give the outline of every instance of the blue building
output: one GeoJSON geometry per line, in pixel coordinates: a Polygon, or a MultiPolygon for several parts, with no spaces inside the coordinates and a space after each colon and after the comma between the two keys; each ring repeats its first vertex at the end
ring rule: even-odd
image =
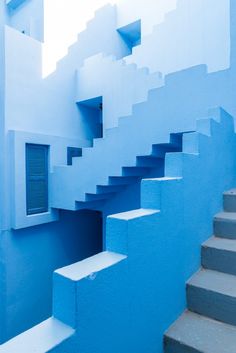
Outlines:
{"type": "Polygon", "coordinates": [[[43,0],[2,0],[0,4],[0,292],[0,353],[73,353],[147,353],[236,353],[236,166],[235,104],[236,81],[236,4],[234,0],[149,0],[145,1],[119,0],[116,5],[108,4],[98,10],[63,58],[57,62],[56,69],[47,76],[43,75],[43,43],[45,39],[45,5],[43,0]]]}

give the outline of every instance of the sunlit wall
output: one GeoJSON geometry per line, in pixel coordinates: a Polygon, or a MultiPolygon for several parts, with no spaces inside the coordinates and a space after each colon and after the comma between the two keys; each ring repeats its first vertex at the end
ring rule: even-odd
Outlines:
{"type": "MultiPolygon", "coordinates": [[[[77,34],[86,28],[86,23],[93,17],[96,10],[106,4],[108,0],[45,0],[44,10],[45,14],[45,20],[44,37],[45,41],[44,48],[44,69],[43,67],[44,76],[48,74],[55,69],[56,62],[66,54],[68,46],[75,42],[77,37],[77,34]]],[[[110,2],[114,3],[120,0],[113,0],[110,2]]]]}
{"type": "Polygon", "coordinates": [[[44,76],[46,76],[55,69],[56,63],[60,58],[66,55],[67,49],[69,45],[76,41],[77,34],[85,29],[88,21],[93,18],[95,11],[108,3],[113,4],[117,4],[118,27],[124,25],[137,19],[142,18],[142,34],[144,35],[151,32],[154,25],[162,21],[166,12],[173,10],[176,6],[177,0],[109,0],[45,0],[44,9],[45,14],[44,17],[45,22],[44,35],[44,61],[43,70],[44,76]]]}

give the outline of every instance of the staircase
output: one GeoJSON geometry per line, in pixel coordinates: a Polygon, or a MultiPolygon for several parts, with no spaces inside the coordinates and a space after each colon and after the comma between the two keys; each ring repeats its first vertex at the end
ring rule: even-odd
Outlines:
{"type": "MultiPolygon", "coordinates": [[[[164,175],[164,161],[166,153],[182,151],[182,133],[170,134],[170,141],[167,143],[152,144],[151,149],[151,154],[137,156],[135,164],[130,166],[125,166],[121,168],[121,173],[114,175],[108,177],[108,181],[103,184],[97,184],[95,192],[86,192],[84,201],[79,201],[79,196],[76,201],[75,206],[75,210],[84,209],[100,210],[109,199],[113,197],[119,192],[123,191],[127,187],[135,183],[140,182],[143,177],[159,177],[164,175]]],[[[76,165],[79,165],[81,157],[74,157],[73,168],[76,173],[76,165]]],[[[65,168],[71,168],[70,166],[65,168]]]]}
{"type": "Polygon", "coordinates": [[[140,104],[144,103],[148,104],[149,92],[154,89],[160,88],[163,84],[162,75],[158,72],[151,74],[147,68],[139,68],[134,64],[127,65],[123,59],[117,60],[113,55],[98,54],[85,60],[77,75],[77,92],[76,101],[79,107],[92,108],[91,115],[82,118],[90,120],[94,113],[94,98],[102,96],[104,138],[94,138],[93,148],[84,148],[81,157],[74,157],[72,166],[56,166],[52,175],[52,207],[57,208],[73,210],[87,209],[94,210],[101,210],[108,199],[110,199],[129,185],[136,183],[144,177],[163,175],[163,163],[166,152],[181,151],[181,132],[174,134],[164,139],[163,143],[148,143],[145,150],[137,140],[137,150],[128,158],[119,152],[114,160],[112,153],[114,142],[118,138],[117,145],[126,149],[130,141],[127,126],[132,131],[135,125],[133,110],[140,104]],[[117,126],[122,120],[126,120],[129,115],[129,123],[122,126],[117,126]],[[107,165],[97,165],[98,158],[107,161],[107,165]],[[86,170],[90,170],[92,165],[96,174],[88,175],[86,170]],[[62,194],[58,193],[58,188],[63,187],[67,191],[62,194]],[[79,183],[75,180],[80,174],[79,183]],[[116,162],[115,168],[110,168],[116,162]],[[100,183],[95,184],[100,177],[100,183]],[[105,153],[109,154],[106,160],[105,153]],[[127,164],[122,167],[127,159],[127,164]],[[91,180],[96,175],[96,180],[91,180]]]}
{"type": "Polygon", "coordinates": [[[74,70],[82,66],[85,59],[91,56],[98,54],[102,52],[106,55],[113,55],[118,59],[131,54],[131,52],[127,45],[117,31],[117,10],[116,6],[108,3],[94,12],[94,16],[86,24],[86,28],[77,35],[75,42],[70,45],[67,50],[67,54],[56,63],[56,71],[61,72],[73,69],[74,70]]]}
{"type": "MultiPolygon", "coordinates": [[[[153,89],[148,92],[148,97],[147,101],[133,105],[131,116],[120,117],[118,127],[106,130],[105,138],[100,138],[94,139],[93,148],[83,148],[82,157],[74,158],[72,166],[55,166],[51,175],[51,207],[54,208],[72,210],[78,210],[82,208],[101,209],[104,203],[104,195],[101,196],[96,187],[117,183],[113,177],[117,177],[118,181],[125,176],[134,177],[137,170],[136,160],[137,156],[146,156],[151,157],[152,153],[152,145],[166,145],[170,143],[170,132],[180,134],[184,131],[193,131],[196,127],[196,120],[199,113],[199,108],[193,111],[193,104],[198,106],[199,102],[186,101],[185,90],[189,91],[198,90],[200,86],[192,85],[198,78],[204,85],[206,76],[205,67],[200,66],[169,76],[164,87],[153,89]],[[87,198],[87,194],[98,194],[99,201],[100,205],[86,204],[92,200],[87,198]],[[176,92],[176,87],[181,79],[181,90],[179,99],[177,90],[176,92]],[[174,103],[169,107],[163,103],[166,99],[174,103]],[[57,192],[63,188],[64,193],[57,192]],[[89,173],[92,167],[94,173],[89,173]]],[[[198,95],[199,100],[201,100],[200,111],[205,111],[206,97],[202,95],[198,95]]],[[[140,170],[142,178],[146,175],[147,170],[140,170]]],[[[192,92],[194,97],[196,92],[192,92]]]]}
{"type": "Polygon", "coordinates": [[[222,6],[218,14],[209,11],[209,1],[182,0],[178,0],[175,9],[166,13],[162,22],[154,26],[152,32],[142,37],[142,45],[133,48],[133,53],[125,59],[127,63],[135,62],[140,67],[147,66],[151,72],[161,71],[164,76],[172,72],[175,72],[202,63],[201,57],[204,55],[204,62],[207,66],[210,72],[225,69],[227,66],[227,61],[215,60],[214,56],[218,51],[225,52],[224,41],[222,37],[216,44],[209,29],[211,27],[213,31],[214,22],[218,24],[218,30],[220,26],[223,34],[224,30],[220,17],[224,15],[225,8],[223,3],[218,6],[222,6]],[[196,19],[201,17],[200,13],[204,13],[209,20],[205,23],[196,19]],[[204,51],[205,46],[208,46],[209,52],[204,51]],[[191,52],[191,55],[185,55],[191,52]],[[204,32],[204,38],[202,35],[204,32]]]}
{"type": "MultiPolygon", "coordinates": [[[[185,131],[194,131],[196,127],[196,119],[207,114],[208,106],[224,106],[231,114],[234,110],[231,104],[233,100],[230,94],[234,85],[231,81],[230,76],[225,79],[223,73],[207,74],[206,66],[202,65],[166,76],[164,87],[152,89],[147,93],[147,101],[132,106],[132,114],[123,117],[116,111],[114,121],[120,116],[117,127],[105,130],[104,138],[94,139],[93,148],[84,148],[82,158],[74,158],[73,166],[55,166],[51,178],[51,207],[56,209],[79,210],[85,208],[102,210],[107,200],[112,198],[118,189],[110,187],[117,183],[121,191],[123,187],[119,182],[127,181],[126,174],[129,168],[137,173],[136,156],[148,156],[152,154],[151,146],[155,144],[166,144],[170,143],[169,137],[171,132],[178,133],[185,131]],[[218,90],[211,90],[217,85],[218,90]],[[92,167],[94,173],[90,173],[92,167]],[[63,189],[63,193],[58,192],[63,189]]],[[[91,95],[84,92],[81,96],[77,93],[76,102],[81,104],[84,100],[88,100],[91,95]]],[[[146,49],[143,41],[142,46],[134,48],[134,56],[139,49],[141,54],[145,54],[146,49]]],[[[148,171],[140,170],[140,177],[148,177],[148,171]]],[[[93,94],[98,95],[105,92],[96,89],[93,94]]],[[[172,16],[175,17],[174,12],[168,16],[168,24],[172,16]]],[[[82,69],[79,74],[85,75],[84,80],[88,77],[82,69]]],[[[153,49],[153,43],[150,38],[149,43],[153,49]]],[[[101,59],[110,62],[109,57],[101,59]]],[[[123,75],[128,67],[123,67],[123,75]]],[[[106,101],[103,107],[105,113],[106,107],[106,101]]],[[[173,54],[165,57],[173,58],[173,54]]],[[[156,56],[152,56],[152,60],[156,60],[156,56]]],[[[134,60],[133,54],[129,60],[134,60]]],[[[82,88],[78,80],[78,87],[82,88]]],[[[129,174],[129,181],[133,180],[129,174]]],[[[120,62],[111,66],[120,65],[120,62]]],[[[148,68],[152,65],[147,63],[148,68]]]]}
{"type": "MultiPolygon", "coordinates": [[[[158,353],[163,352],[163,333],[185,308],[184,292],[186,279],[199,267],[198,255],[200,244],[206,239],[212,227],[211,219],[220,207],[222,190],[230,189],[235,183],[236,158],[233,152],[236,148],[236,138],[232,117],[221,109],[215,111],[216,120],[207,118],[197,121],[197,132],[182,134],[182,152],[170,152],[165,154],[165,177],[143,179],[141,185],[141,208],[108,217],[106,229],[106,250],[92,257],[55,271],[53,278],[53,317],[1,346],[0,352],[19,353],[19,347],[24,347],[22,353],[66,353],[78,352],[85,353],[121,353],[139,352],[158,353]],[[217,182],[209,188],[210,183],[217,174],[217,182]]],[[[234,303],[235,267],[231,268],[235,255],[232,245],[234,233],[230,227],[223,227],[226,221],[231,215],[231,224],[235,210],[235,192],[225,193],[224,208],[227,216],[218,215],[215,219],[215,237],[203,245],[203,263],[204,269],[189,281],[187,290],[189,311],[166,333],[166,353],[235,353],[234,303]]]]}
{"type": "Polygon", "coordinates": [[[113,128],[117,126],[119,117],[132,114],[132,109],[133,105],[147,100],[148,96],[148,92],[152,89],[163,86],[163,81],[161,73],[157,72],[150,75],[148,68],[137,68],[137,64],[126,64],[123,59],[118,60],[113,56],[107,56],[103,54],[99,54],[85,59],[83,66],[78,70],[77,81],[77,95],[76,100],[79,107],[88,107],[91,103],[92,112],[94,112],[94,97],[101,97],[103,107],[102,111],[104,132],[109,128],[113,128]]]}
{"type": "Polygon", "coordinates": [[[217,214],[214,218],[214,236],[207,241],[202,246],[202,269],[187,282],[187,303],[188,309],[173,325],[167,332],[165,336],[165,353],[236,353],[236,189],[233,189],[223,194],[224,212],[217,214]]]}

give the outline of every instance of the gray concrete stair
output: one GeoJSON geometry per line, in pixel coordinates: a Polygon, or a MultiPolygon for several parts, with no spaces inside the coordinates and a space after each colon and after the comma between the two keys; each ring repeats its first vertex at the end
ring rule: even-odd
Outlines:
{"type": "Polygon", "coordinates": [[[218,237],[233,239],[236,239],[236,213],[234,212],[222,212],[217,214],[214,218],[214,235],[218,237]]]}
{"type": "Polygon", "coordinates": [[[164,339],[165,353],[236,353],[236,327],[224,323],[187,311],[174,323],[166,333],[164,339]]]}
{"type": "MultiPolygon", "coordinates": [[[[236,276],[231,275],[215,271],[202,269],[189,280],[187,284],[187,302],[189,310],[197,313],[232,325],[236,325],[236,276]]],[[[236,353],[236,346],[235,351],[236,353]]]]}
{"type": "Polygon", "coordinates": [[[202,245],[202,265],[204,268],[222,272],[227,273],[232,275],[236,275],[236,240],[219,238],[220,237],[213,237],[208,240],[202,245]]]}
{"type": "Polygon", "coordinates": [[[236,353],[236,188],[223,193],[224,211],[218,214],[214,217],[214,236],[202,244],[201,255],[202,269],[193,276],[187,283],[186,289],[187,297],[187,306],[188,310],[169,328],[164,337],[164,353],[236,353]]]}
{"type": "Polygon", "coordinates": [[[224,192],[223,197],[224,210],[227,212],[236,212],[236,189],[231,189],[230,191],[224,192]]]}

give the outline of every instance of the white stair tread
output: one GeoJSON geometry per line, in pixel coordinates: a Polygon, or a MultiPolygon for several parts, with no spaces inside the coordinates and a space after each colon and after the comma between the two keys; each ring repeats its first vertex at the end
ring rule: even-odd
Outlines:
{"type": "Polygon", "coordinates": [[[188,282],[188,284],[193,286],[202,288],[207,290],[216,292],[218,293],[236,298],[236,276],[216,271],[202,269],[201,271],[200,271],[191,278],[188,282]]]}
{"type": "Polygon", "coordinates": [[[213,248],[221,250],[231,251],[232,252],[236,252],[236,240],[223,238],[217,237],[212,237],[204,243],[203,244],[202,246],[205,247],[213,248]]]}
{"type": "Polygon", "coordinates": [[[125,259],[126,259],[126,256],[111,252],[105,251],[100,253],[86,259],[65,267],[59,269],[54,272],[73,281],[78,281],[100,271],[112,266],[125,259]]]}
{"type": "Polygon", "coordinates": [[[217,214],[216,214],[214,218],[216,220],[221,220],[231,222],[236,222],[236,212],[221,212],[217,214]]]}
{"type": "Polygon", "coordinates": [[[19,335],[2,345],[0,345],[0,353],[44,353],[49,351],[73,335],[75,331],[70,327],[57,320],[54,318],[50,318],[29,330],[19,335]]]}
{"type": "Polygon", "coordinates": [[[232,189],[227,191],[223,193],[223,195],[236,196],[236,189],[234,188],[232,189]]]}
{"type": "Polygon", "coordinates": [[[185,345],[194,349],[198,352],[205,353],[236,353],[236,327],[216,321],[194,313],[187,311],[172,325],[166,334],[166,336],[185,345]]]}
{"type": "Polygon", "coordinates": [[[126,221],[133,219],[141,217],[152,216],[152,215],[160,213],[160,211],[159,210],[147,209],[140,208],[135,210],[124,212],[109,216],[109,218],[114,218],[124,220],[128,220],[126,221]]]}

